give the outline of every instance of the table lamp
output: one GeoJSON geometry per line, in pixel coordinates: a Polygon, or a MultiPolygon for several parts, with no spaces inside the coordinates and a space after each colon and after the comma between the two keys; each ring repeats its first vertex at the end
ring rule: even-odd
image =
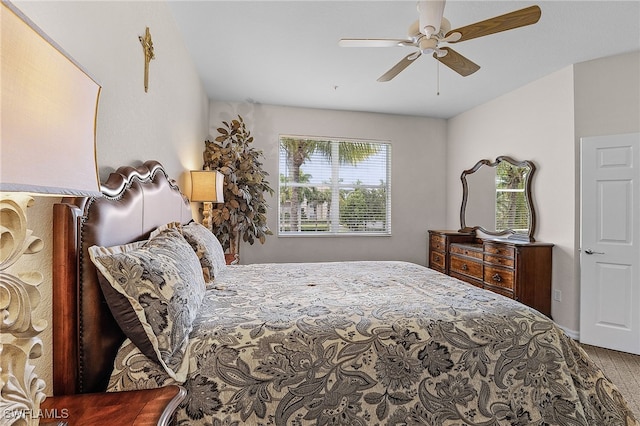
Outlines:
{"type": "Polygon", "coordinates": [[[191,175],[192,187],[190,200],[193,202],[203,202],[203,220],[202,224],[209,229],[212,230],[211,216],[213,203],[224,203],[224,176],[220,171],[204,170],[198,171],[191,171],[191,175]]]}
{"type": "Polygon", "coordinates": [[[40,303],[41,295],[38,287],[46,279],[41,271],[17,271],[16,263],[22,256],[38,252],[44,244],[27,226],[26,208],[34,202],[32,195],[100,195],[96,164],[95,141],[96,117],[100,86],[12,4],[2,0],[0,10],[1,42],[0,175],[1,240],[0,245],[0,309],[3,314],[0,320],[0,411],[4,419],[30,425],[38,424],[39,407],[44,398],[44,381],[38,377],[30,360],[41,357],[43,344],[39,334],[48,326],[45,320],[33,318],[33,309],[40,303]]]}

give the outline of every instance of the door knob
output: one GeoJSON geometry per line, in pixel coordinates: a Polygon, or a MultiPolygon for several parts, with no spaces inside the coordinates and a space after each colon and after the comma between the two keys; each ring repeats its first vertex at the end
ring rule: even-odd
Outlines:
{"type": "Polygon", "coordinates": [[[589,255],[598,254],[605,254],[604,252],[600,252],[594,251],[591,249],[587,249],[586,248],[585,253],[589,255]]]}

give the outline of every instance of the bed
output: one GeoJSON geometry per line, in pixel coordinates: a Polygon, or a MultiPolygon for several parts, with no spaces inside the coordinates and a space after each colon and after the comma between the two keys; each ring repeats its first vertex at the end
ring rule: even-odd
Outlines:
{"type": "Polygon", "coordinates": [[[404,262],[349,262],[224,265],[219,262],[220,249],[209,240],[191,239],[200,225],[192,222],[189,203],[158,162],[149,161],[138,167],[121,167],[109,177],[99,198],[69,198],[54,206],[54,394],[66,394],[151,388],[180,383],[188,393],[173,422],[180,425],[575,425],[639,425],[619,392],[580,348],[545,316],[519,303],[416,264],[404,262]],[[133,273],[122,262],[144,251],[141,273],[133,273]],[[160,294],[151,300],[146,287],[153,285],[160,294]]]}

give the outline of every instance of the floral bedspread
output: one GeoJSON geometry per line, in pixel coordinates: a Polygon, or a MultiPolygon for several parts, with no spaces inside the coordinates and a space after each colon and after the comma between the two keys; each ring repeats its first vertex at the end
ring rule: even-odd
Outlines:
{"type": "MultiPolygon", "coordinates": [[[[344,262],[332,263],[236,265],[228,267],[207,292],[201,313],[194,325],[189,349],[191,366],[187,382],[183,384],[189,395],[177,412],[176,423],[182,425],[608,425],[638,425],[619,392],[587,356],[584,351],[542,314],[504,297],[471,286],[421,266],[403,262],[344,262]]],[[[128,340],[117,357],[109,387],[110,391],[156,387],[175,383],[160,367],[140,353],[128,340]]]]}

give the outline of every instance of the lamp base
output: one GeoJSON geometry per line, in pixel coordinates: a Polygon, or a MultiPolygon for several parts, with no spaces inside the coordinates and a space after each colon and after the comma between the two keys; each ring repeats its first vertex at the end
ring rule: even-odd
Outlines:
{"type": "Polygon", "coordinates": [[[33,311],[40,302],[41,296],[38,286],[43,282],[43,276],[39,271],[19,272],[10,272],[11,267],[24,255],[38,253],[43,247],[42,240],[32,235],[32,231],[27,229],[26,210],[33,202],[33,198],[25,194],[11,193],[1,193],[0,198],[0,205],[3,229],[0,244],[0,292],[3,296],[0,301],[0,309],[4,313],[0,321],[0,382],[2,386],[0,394],[0,412],[5,420],[9,419],[11,424],[22,420],[28,425],[37,425],[40,404],[46,397],[44,393],[45,382],[36,375],[29,360],[41,357],[43,345],[39,335],[47,326],[47,321],[33,319],[33,311]]]}
{"type": "Polygon", "coordinates": [[[212,207],[213,203],[211,202],[203,202],[203,218],[202,225],[204,226],[211,231],[212,231],[212,207]]]}

